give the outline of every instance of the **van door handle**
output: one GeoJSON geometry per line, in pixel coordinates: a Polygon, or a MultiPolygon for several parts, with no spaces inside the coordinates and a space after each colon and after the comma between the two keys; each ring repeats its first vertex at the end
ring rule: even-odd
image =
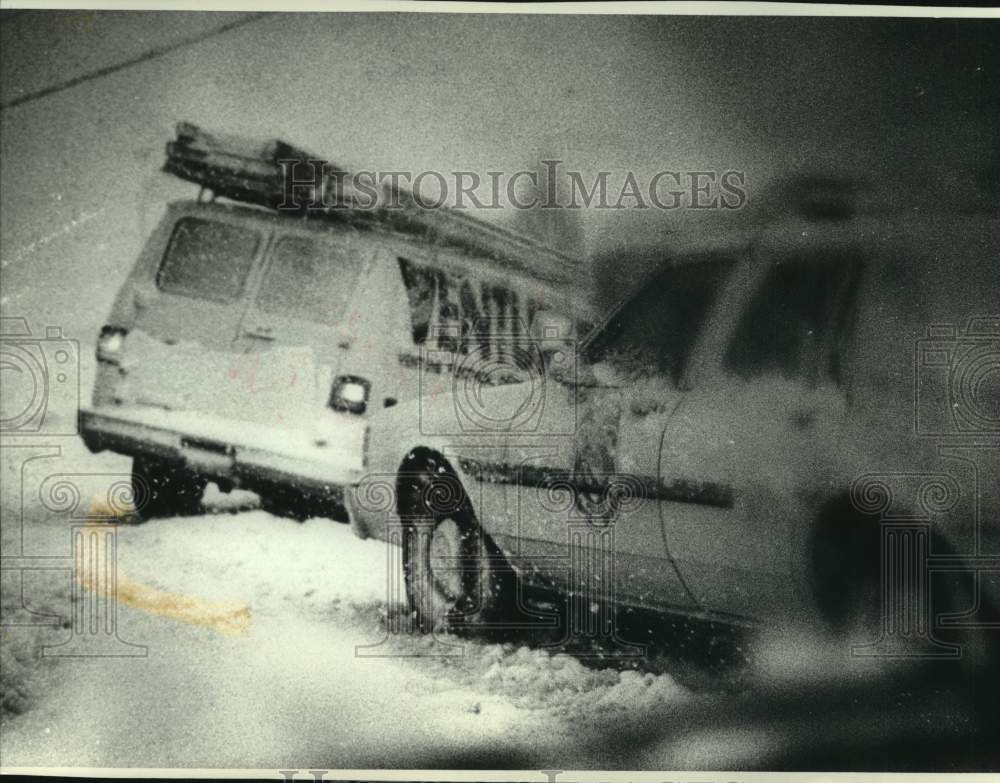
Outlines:
{"type": "Polygon", "coordinates": [[[256,338],[266,340],[274,340],[275,338],[273,327],[267,326],[258,326],[250,330],[245,331],[245,335],[256,338]]]}

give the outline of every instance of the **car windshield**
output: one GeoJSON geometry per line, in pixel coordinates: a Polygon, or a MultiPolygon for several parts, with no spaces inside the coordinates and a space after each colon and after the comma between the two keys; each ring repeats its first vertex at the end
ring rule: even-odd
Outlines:
{"type": "Polygon", "coordinates": [[[257,299],[257,305],[263,311],[334,326],[339,322],[353,293],[360,266],[348,247],[306,236],[287,235],[279,238],[272,248],[269,269],[257,299]]]}
{"type": "Polygon", "coordinates": [[[241,226],[185,216],[176,222],[167,249],[156,278],[157,286],[167,292],[223,302],[232,301],[239,296],[254,259],[260,239],[259,232],[241,226]]]}
{"type": "Polygon", "coordinates": [[[601,331],[588,346],[585,357],[589,364],[609,363],[623,380],[632,380],[651,375],[665,376],[675,385],[679,383],[704,319],[735,262],[730,257],[673,264],[652,278],[637,295],[620,306],[601,331]]]}

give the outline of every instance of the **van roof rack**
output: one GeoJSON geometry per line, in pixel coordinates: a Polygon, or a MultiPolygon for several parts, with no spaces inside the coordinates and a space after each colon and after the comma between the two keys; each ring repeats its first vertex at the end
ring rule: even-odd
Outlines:
{"type": "Polygon", "coordinates": [[[535,239],[448,207],[430,209],[421,206],[411,191],[383,183],[373,205],[371,193],[356,191],[346,168],[277,139],[261,142],[238,136],[207,131],[191,123],[181,122],[176,127],[176,139],[167,143],[164,170],[229,199],[315,218],[394,230],[490,258],[503,265],[514,267],[539,279],[578,286],[591,280],[587,259],[571,257],[535,239]],[[320,167],[314,183],[321,191],[303,194],[303,185],[286,183],[283,167],[302,161],[320,167]]]}

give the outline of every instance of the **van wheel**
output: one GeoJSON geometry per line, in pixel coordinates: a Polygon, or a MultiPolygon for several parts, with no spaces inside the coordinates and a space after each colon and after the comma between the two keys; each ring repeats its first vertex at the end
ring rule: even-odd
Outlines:
{"type": "Polygon", "coordinates": [[[200,510],[200,504],[207,480],[180,467],[144,457],[135,457],[133,461],[131,479],[133,495],[136,505],[136,515],[139,521],[170,516],[183,516],[195,514],[200,510]]]}
{"type": "Polygon", "coordinates": [[[261,509],[274,516],[290,518],[300,522],[304,522],[314,515],[303,495],[290,488],[278,486],[269,489],[261,494],[261,509]]]}
{"type": "MultiPolygon", "coordinates": [[[[425,507],[420,514],[409,519],[402,538],[405,583],[409,608],[422,633],[446,630],[473,629],[478,624],[483,631],[483,625],[501,613],[505,575],[513,573],[504,568],[504,557],[483,531],[470,507],[464,501],[459,508],[434,514],[425,507]]],[[[424,498],[435,491],[433,485],[424,485],[424,498]]]]}

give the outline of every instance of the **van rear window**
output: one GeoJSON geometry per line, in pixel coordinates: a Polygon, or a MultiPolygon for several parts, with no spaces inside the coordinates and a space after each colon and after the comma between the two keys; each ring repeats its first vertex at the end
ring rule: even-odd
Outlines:
{"type": "Polygon", "coordinates": [[[361,267],[348,248],[304,236],[287,235],[278,239],[271,249],[269,268],[257,299],[257,306],[265,312],[300,318],[329,325],[336,325],[343,317],[361,267]]]}
{"type": "Polygon", "coordinates": [[[186,217],[177,221],[156,278],[157,287],[168,292],[223,302],[232,301],[239,296],[254,259],[260,239],[260,233],[244,227],[197,218],[186,217]]]}

